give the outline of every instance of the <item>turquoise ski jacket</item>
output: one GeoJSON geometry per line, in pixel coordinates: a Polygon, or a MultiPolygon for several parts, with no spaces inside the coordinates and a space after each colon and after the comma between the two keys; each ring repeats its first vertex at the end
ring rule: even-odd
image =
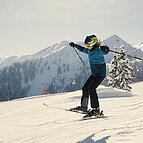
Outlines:
{"type": "Polygon", "coordinates": [[[106,77],[106,66],[104,58],[104,54],[105,55],[110,51],[106,51],[100,50],[100,48],[101,47],[105,47],[104,46],[100,46],[100,47],[99,46],[94,47],[92,50],[90,50],[87,48],[81,46],[77,44],[76,43],[75,47],[82,52],[86,53],[87,54],[88,54],[90,66],[92,75],[95,76],[99,76],[106,77]]]}

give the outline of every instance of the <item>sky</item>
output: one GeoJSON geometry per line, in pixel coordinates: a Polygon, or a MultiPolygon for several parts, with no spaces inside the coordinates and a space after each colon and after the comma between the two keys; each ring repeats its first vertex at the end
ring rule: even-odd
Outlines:
{"type": "Polygon", "coordinates": [[[143,0],[0,0],[0,57],[16,56],[29,55],[39,51],[61,41],[66,40],[75,42],[79,41],[83,41],[87,35],[95,34],[98,38],[103,39],[113,34],[116,34],[127,42],[131,44],[137,44],[143,41],[143,0]]]}

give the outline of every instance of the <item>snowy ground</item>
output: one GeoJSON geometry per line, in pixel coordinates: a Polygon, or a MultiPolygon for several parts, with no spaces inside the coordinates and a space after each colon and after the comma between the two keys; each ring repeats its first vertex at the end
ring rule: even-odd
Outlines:
{"type": "Polygon", "coordinates": [[[98,87],[98,91],[100,98],[100,103],[101,107],[104,111],[104,115],[108,116],[108,120],[102,119],[98,119],[75,122],[71,121],[82,118],[83,115],[62,110],[52,108],[48,108],[42,104],[45,102],[51,106],[68,108],[78,106],[80,99],[81,91],[60,94],[50,95],[44,95],[26,98],[5,102],[0,102],[0,143],[142,143],[143,127],[143,82],[140,82],[132,84],[133,89],[131,93],[125,92],[102,86],[98,87]]]}

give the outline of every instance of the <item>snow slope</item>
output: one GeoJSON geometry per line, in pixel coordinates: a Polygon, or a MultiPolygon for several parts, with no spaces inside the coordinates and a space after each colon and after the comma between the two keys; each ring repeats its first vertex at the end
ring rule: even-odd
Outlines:
{"type": "Polygon", "coordinates": [[[137,49],[141,49],[139,50],[143,51],[143,41],[135,45],[132,45],[137,49]]]}
{"type": "Polygon", "coordinates": [[[101,107],[104,111],[105,115],[108,116],[108,120],[100,119],[91,120],[76,122],[71,121],[82,118],[83,115],[62,110],[47,107],[42,104],[45,102],[51,106],[68,108],[73,107],[79,104],[80,99],[81,91],[70,92],[50,95],[42,95],[19,99],[7,102],[0,102],[0,143],[136,143],[142,143],[143,125],[143,89],[143,82],[142,82],[132,84],[133,89],[131,93],[103,86],[100,86],[98,89],[100,100],[101,107]]]}

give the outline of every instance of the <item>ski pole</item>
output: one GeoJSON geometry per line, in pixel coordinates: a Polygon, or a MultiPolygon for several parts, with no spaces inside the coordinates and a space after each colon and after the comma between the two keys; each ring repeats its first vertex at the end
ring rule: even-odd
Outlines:
{"type": "Polygon", "coordinates": [[[80,60],[81,60],[83,64],[86,68],[89,73],[89,69],[88,68],[78,53],[75,48],[75,47],[72,46],[74,50],[78,56],[80,60]]]}
{"type": "Polygon", "coordinates": [[[123,55],[133,58],[141,60],[143,60],[142,58],[133,56],[126,54],[115,51],[111,50],[108,50],[111,52],[123,55]]]}

